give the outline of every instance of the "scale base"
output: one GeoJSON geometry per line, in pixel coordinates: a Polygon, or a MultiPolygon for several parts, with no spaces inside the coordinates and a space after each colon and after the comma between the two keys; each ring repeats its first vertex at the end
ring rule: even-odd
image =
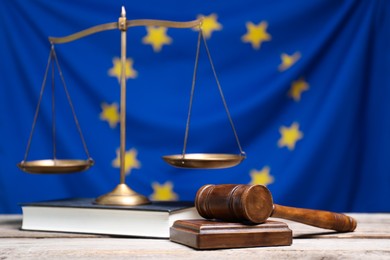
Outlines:
{"type": "Polygon", "coordinates": [[[147,204],[151,202],[144,196],[135,192],[129,187],[125,184],[119,184],[114,190],[108,193],[97,198],[94,203],[102,205],[109,205],[130,206],[134,206],[138,205],[147,204]]]}
{"type": "Polygon", "coordinates": [[[206,249],[239,248],[277,246],[288,246],[292,244],[292,232],[285,223],[277,221],[268,220],[262,224],[256,225],[247,225],[239,223],[233,223],[201,219],[195,219],[191,220],[177,220],[170,229],[170,240],[196,249],[206,249]]]}

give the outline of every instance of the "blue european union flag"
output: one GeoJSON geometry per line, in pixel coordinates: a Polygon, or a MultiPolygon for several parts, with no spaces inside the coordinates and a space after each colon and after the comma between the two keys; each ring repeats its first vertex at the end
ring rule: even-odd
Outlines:
{"type": "MultiPolygon", "coordinates": [[[[127,185],[153,200],[192,200],[201,185],[228,183],[265,185],[272,191],[274,202],[284,205],[338,211],[389,212],[390,208],[390,115],[390,2],[385,0],[255,1],[140,1],[136,2],[84,0],[78,2],[5,0],[0,2],[0,87],[1,91],[0,150],[0,213],[20,213],[18,203],[72,197],[97,197],[110,191],[119,183],[120,109],[120,73],[125,70],[127,87],[125,172],[127,185]],[[124,69],[120,61],[120,30],[103,31],[65,44],[55,44],[55,50],[71,100],[70,106],[60,79],[48,76],[28,154],[28,161],[52,157],[54,141],[58,158],[86,158],[85,149],[78,130],[79,125],[89,153],[96,163],[89,170],[78,174],[26,174],[16,167],[25,155],[51,46],[48,37],[63,37],[97,25],[119,21],[122,4],[126,9],[126,19],[155,19],[175,21],[188,21],[203,18],[202,27],[237,135],[247,158],[237,167],[215,170],[174,168],[164,162],[161,156],[181,153],[185,134],[198,35],[196,30],[148,26],[132,27],[127,30],[127,57],[124,69]],[[55,141],[53,137],[53,96],[55,101],[55,141]],[[53,81],[56,87],[54,96],[50,86],[53,81]],[[78,124],[74,120],[72,108],[77,116],[78,124]]],[[[187,147],[187,153],[240,153],[205,50],[201,46],[187,147]]]]}

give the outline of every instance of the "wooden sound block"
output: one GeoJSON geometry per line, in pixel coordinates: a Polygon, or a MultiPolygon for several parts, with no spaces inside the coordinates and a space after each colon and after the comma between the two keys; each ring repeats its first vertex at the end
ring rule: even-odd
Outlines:
{"type": "Polygon", "coordinates": [[[239,223],[235,223],[216,221],[201,219],[197,219],[193,220],[176,220],[170,230],[170,240],[177,243],[183,244],[196,249],[211,249],[234,248],[252,247],[275,246],[286,246],[292,244],[292,232],[285,223],[281,222],[268,220],[264,223],[256,225],[247,225],[239,223]]]}

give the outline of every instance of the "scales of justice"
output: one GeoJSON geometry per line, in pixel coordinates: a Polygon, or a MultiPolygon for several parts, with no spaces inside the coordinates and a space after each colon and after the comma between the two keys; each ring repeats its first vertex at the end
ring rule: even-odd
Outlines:
{"type": "Polygon", "coordinates": [[[66,43],[74,41],[92,34],[109,30],[119,29],[121,33],[121,54],[120,101],[120,183],[110,192],[99,197],[95,201],[96,204],[107,205],[138,205],[151,203],[146,197],[133,191],[125,182],[125,154],[126,132],[126,77],[125,73],[126,51],[126,35],[128,27],[145,26],[159,26],[171,28],[193,28],[199,31],[189,106],[184,139],[183,149],[181,154],[169,155],[163,156],[164,161],[173,166],[181,168],[206,169],[226,168],[235,166],[242,162],[246,157],[245,153],[242,149],[218,79],[215,70],[206,41],[202,32],[202,19],[198,19],[193,21],[183,22],[144,19],[140,20],[127,20],[125,9],[123,6],[122,11],[118,21],[95,26],[64,37],[48,37],[51,44],[51,49],[49,57],[31,130],[24,158],[17,166],[22,170],[29,173],[55,174],[79,172],[86,170],[92,166],[94,162],[89,153],[68,91],[65,82],[53,45],[66,43]],[[196,81],[196,76],[198,64],[201,40],[203,41],[218,88],[240,152],[239,154],[214,153],[186,153],[194,90],[196,81]],[[55,130],[55,121],[54,76],[54,67],[56,66],[70,106],[76,126],[80,136],[87,158],[88,159],[56,159],[56,153],[55,130]],[[52,75],[52,113],[53,159],[47,159],[28,161],[27,159],[35,126],[36,124],[50,66],[52,75]]]}

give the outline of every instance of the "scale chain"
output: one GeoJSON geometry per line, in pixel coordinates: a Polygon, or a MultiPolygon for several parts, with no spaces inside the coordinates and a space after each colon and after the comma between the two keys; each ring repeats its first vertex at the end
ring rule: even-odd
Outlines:
{"type": "Polygon", "coordinates": [[[35,129],[36,124],[42,99],[46,84],[47,76],[51,61],[53,52],[54,51],[54,47],[52,46],[47,63],[43,80],[37,105],[35,112],[32,126],[29,137],[25,153],[23,161],[23,163],[27,161],[27,157],[30,149],[33,133],[35,129]]]}
{"type": "MultiPolygon", "coordinates": [[[[52,82],[52,134],[53,152],[53,157],[54,161],[57,157],[56,140],[56,124],[55,105],[55,77],[54,73],[55,69],[53,61],[51,64],[51,69],[52,73],[51,78],[52,82]]],[[[54,54],[54,46],[53,48],[52,57],[54,54]]]]}
{"type": "Polygon", "coordinates": [[[199,32],[198,37],[196,54],[193,75],[191,90],[189,106],[187,119],[186,126],[184,141],[182,156],[184,158],[186,152],[186,148],[188,139],[189,129],[191,115],[193,99],[194,95],[195,85],[197,76],[197,72],[199,57],[200,48],[201,38],[201,31],[202,31],[199,27],[199,32]]]}
{"type": "Polygon", "coordinates": [[[236,139],[236,141],[240,151],[240,154],[245,157],[245,153],[242,149],[238,136],[238,135],[235,129],[232,118],[229,111],[223,92],[215,70],[213,62],[211,56],[206,40],[201,30],[201,36],[203,40],[207,54],[216,82],[220,93],[221,98],[230,123],[236,139]]]}
{"type": "Polygon", "coordinates": [[[78,131],[86,154],[89,160],[91,159],[85,140],[82,133],[81,128],[76,115],[75,110],[70,97],[58,60],[55,51],[54,46],[52,43],[51,48],[45,71],[44,77],[41,88],[39,98],[34,117],[32,127],[28,141],[23,161],[23,163],[27,161],[27,158],[30,150],[32,139],[39,113],[41,103],[46,84],[49,69],[51,64],[52,78],[51,76],[52,90],[52,128],[53,154],[53,158],[56,159],[56,151],[57,153],[56,145],[56,141],[55,134],[56,136],[55,119],[56,121],[55,112],[55,93],[54,95],[55,88],[54,67],[54,63],[52,62],[53,58],[57,66],[60,77],[71,109],[76,126],[78,131]]]}
{"type": "Polygon", "coordinates": [[[55,60],[62,83],[71,109],[75,123],[81,139],[85,152],[89,160],[91,160],[91,159],[85,140],[83,136],[79,122],[76,115],[74,107],[72,102],[64,79],[63,74],[61,69],[55,52],[54,47],[53,48],[53,56],[55,60]]]}
{"type": "Polygon", "coordinates": [[[188,135],[191,115],[195,85],[197,74],[198,63],[200,50],[200,43],[202,38],[206,51],[213,73],[215,79],[217,84],[222,101],[227,115],[235,137],[238,147],[242,156],[246,157],[245,153],[242,149],[234,124],[227,105],[220,83],[218,79],[214,65],[211,56],[206,40],[204,36],[201,28],[199,28],[199,34],[198,38],[196,55],[195,62],[193,77],[191,90],[189,107],[186,126],[182,156],[183,159],[186,152],[186,148],[188,139],[188,135]]]}

